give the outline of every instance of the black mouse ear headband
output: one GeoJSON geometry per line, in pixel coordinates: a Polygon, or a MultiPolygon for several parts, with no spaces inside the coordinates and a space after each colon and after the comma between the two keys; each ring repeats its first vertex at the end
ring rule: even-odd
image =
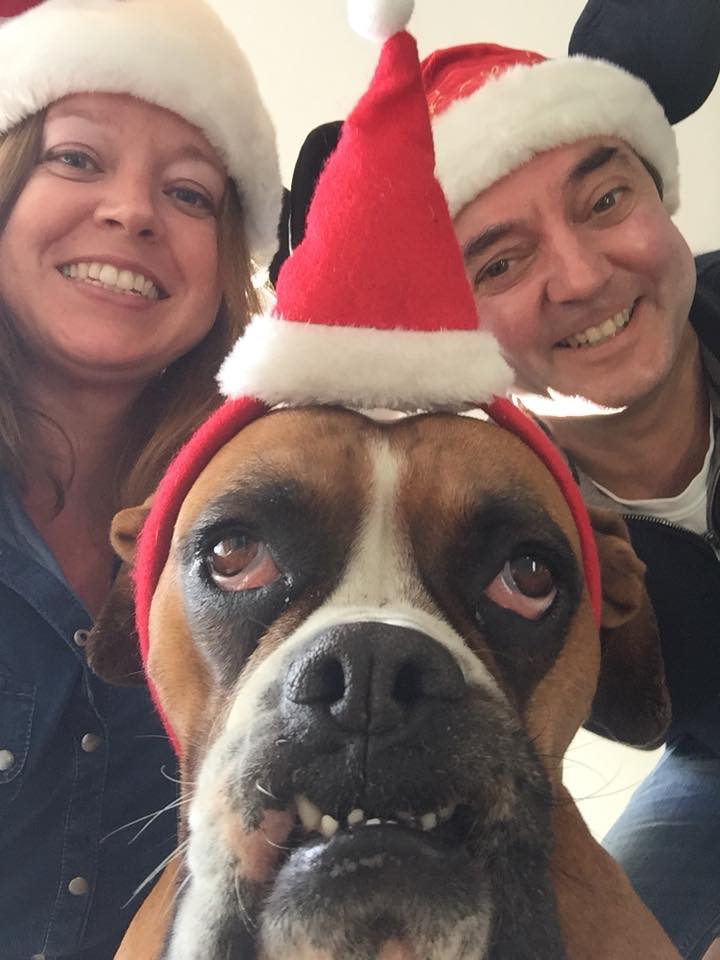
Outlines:
{"type": "Polygon", "coordinates": [[[662,106],[671,124],[675,124],[697,111],[712,91],[720,70],[720,3],[714,0],[650,0],[588,0],[572,32],[568,52],[609,60],[645,80],[662,106]]]}

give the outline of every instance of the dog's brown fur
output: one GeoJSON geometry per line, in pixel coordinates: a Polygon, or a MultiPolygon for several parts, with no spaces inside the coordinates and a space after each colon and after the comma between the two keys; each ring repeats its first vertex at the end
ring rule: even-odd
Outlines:
{"type": "MultiPolygon", "coordinates": [[[[561,782],[561,758],[576,730],[589,716],[590,725],[635,744],[653,745],[661,740],[669,715],[654,620],[643,586],[643,569],[631,549],[622,519],[603,512],[592,512],[603,570],[603,608],[600,644],[586,598],[578,610],[560,655],[533,691],[524,709],[524,724],[544,762],[556,801],[553,816],[555,847],[550,870],[557,898],[562,930],[570,960],[678,960],[676,952],[657,923],[637,898],[620,869],[592,838],[561,782]]],[[[398,441],[413,447],[413,468],[403,479],[403,500],[410,526],[413,516],[436,519],[418,525],[423,541],[413,544],[423,563],[437,553],[464,501],[464,492],[479,487],[505,489],[509,483],[530,484],[579,554],[577,534],[555,483],[519,440],[498,429],[450,417],[434,417],[406,424],[397,434],[398,441]],[[463,445],[451,441],[457,430],[467,439],[463,445]]],[[[235,437],[202,473],[182,507],[175,531],[187,530],[207,499],[236,482],[254,457],[261,456],[293,475],[313,478],[315,496],[323,499],[337,524],[349,523],[346,511],[337,509],[336,486],[342,485],[345,505],[353,488],[359,503],[368,478],[363,469],[363,434],[378,427],[341,411],[307,411],[268,415],[235,437]]],[[[184,613],[171,555],[160,579],[151,610],[149,672],[182,747],[182,782],[191,781],[211,732],[210,727],[224,709],[204,659],[193,642],[184,613]]],[[[173,862],[145,902],[117,955],[118,960],[157,960],[169,921],[177,864],[173,862]]],[[[109,680],[137,672],[136,655],[117,624],[127,624],[127,585],[122,581],[91,637],[88,655],[109,680]]],[[[120,513],[113,529],[114,544],[128,565],[132,563],[133,544],[147,507],[120,513]]],[[[282,643],[283,625],[273,624],[271,644],[282,643]]],[[[491,663],[492,655],[483,649],[482,658],[491,663]]]]}

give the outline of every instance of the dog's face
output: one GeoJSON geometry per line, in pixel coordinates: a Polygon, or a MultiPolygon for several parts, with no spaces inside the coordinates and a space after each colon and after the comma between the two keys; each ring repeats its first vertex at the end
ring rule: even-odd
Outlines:
{"type": "Polygon", "coordinates": [[[463,417],[433,415],[380,424],[342,410],[274,412],[247,426],[212,459],[184,501],[151,609],[148,670],[183,750],[183,778],[189,798],[184,880],[165,954],[171,960],[254,958],[261,960],[456,960],[563,956],[547,865],[552,849],[551,810],[565,748],[592,708],[602,651],[584,583],[576,526],[555,481],[524,443],[494,425],[463,417]]]}

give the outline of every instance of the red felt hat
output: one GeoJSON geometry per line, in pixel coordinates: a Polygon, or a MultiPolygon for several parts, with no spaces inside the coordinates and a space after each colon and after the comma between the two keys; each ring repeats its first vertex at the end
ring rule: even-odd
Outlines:
{"type": "Polygon", "coordinates": [[[603,135],[621,138],[657,169],[664,183],[663,203],[671,214],[679,204],[678,153],[673,129],[647,83],[622,68],[603,60],[578,55],[550,60],[535,52],[478,42],[438,50],[422,61],[422,75],[432,119],[437,174],[453,217],[479,193],[541,152],[589,137],[603,135]]]}
{"type": "Polygon", "coordinates": [[[33,7],[38,5],[43,0],[0,0],[0,19],[4,19],[18,15],[33,7]]]}
{"type": "Polygon", "coordinates": [[[412,8],[411,0],[359,0],[354,5],[354,23],[363,18],[363,32],[387,37],[370,87],[345,122],[340,143],[323,172],[311,205],[305,238],[279,274],[276,307],[271,313],[255,318],[222,367],[219,379],[227,401],[199,430],[174,461],[160,485],[140,539],[135,570],[137,624],[143,658],[147,658],[151,602],[170,549],[175,522],[183,500],[206,465],[230,438],[274,405],[338,404],[359,409],[382,407],[405,411],[459,410],[484,405],[493,420],[523,439],[539,456],[556,479],[568,503],[578,529],[588,590],[596,618],[600,610],[599,568],[593,534],[579,491],[558,451],[539,428],[504,397],[512,377],[492,334],[479,329],[476,310],[446,204],[435,177],[431,130],[415,41],[403,28],[412,8]]]}
{"type": "MultiPolygon", "coordinates": [[[[302,243],[282,267],[277,286],[277,302],[271,314],[255,317],[221,369],[219,383],[226,396],[252,395],[268,402],[341,403],[360,408],[385,407],[406,410],[456,408],[505,392],[511,378],[493,335],[478,330],[477,314],[441,188],[434,175],[434,153],[415,40],[402,29],[385,42],[371,84],[344,123],[340,141],[317,184],[302,243]]],[[[370,18],[363,32],[380,33],[401,18],[370,18]]],[[[364,5],[373,13],[393,7],[392,3],[364,5]]],[[[394,5],[407,12],[412,7],[405,0],[394,5]]],[[[354,4],[357,25],[361,3],[354,4]]]]}

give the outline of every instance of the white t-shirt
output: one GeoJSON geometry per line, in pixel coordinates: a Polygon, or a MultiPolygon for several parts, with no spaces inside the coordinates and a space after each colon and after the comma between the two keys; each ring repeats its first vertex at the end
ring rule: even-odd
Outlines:
{"type": "Polygon", "coordinates": [[[625,513],[646,515],[663,519],[696,533],[703,534],[708,531],[707,514],[708,484],[715,446],[714,423],[711,415],[708,448],[701,470],[681,493],[673,497],[643,500],[626,500],[618,497],[595,481],[591,481],[604,495],[621,505],[625,513]]]}

